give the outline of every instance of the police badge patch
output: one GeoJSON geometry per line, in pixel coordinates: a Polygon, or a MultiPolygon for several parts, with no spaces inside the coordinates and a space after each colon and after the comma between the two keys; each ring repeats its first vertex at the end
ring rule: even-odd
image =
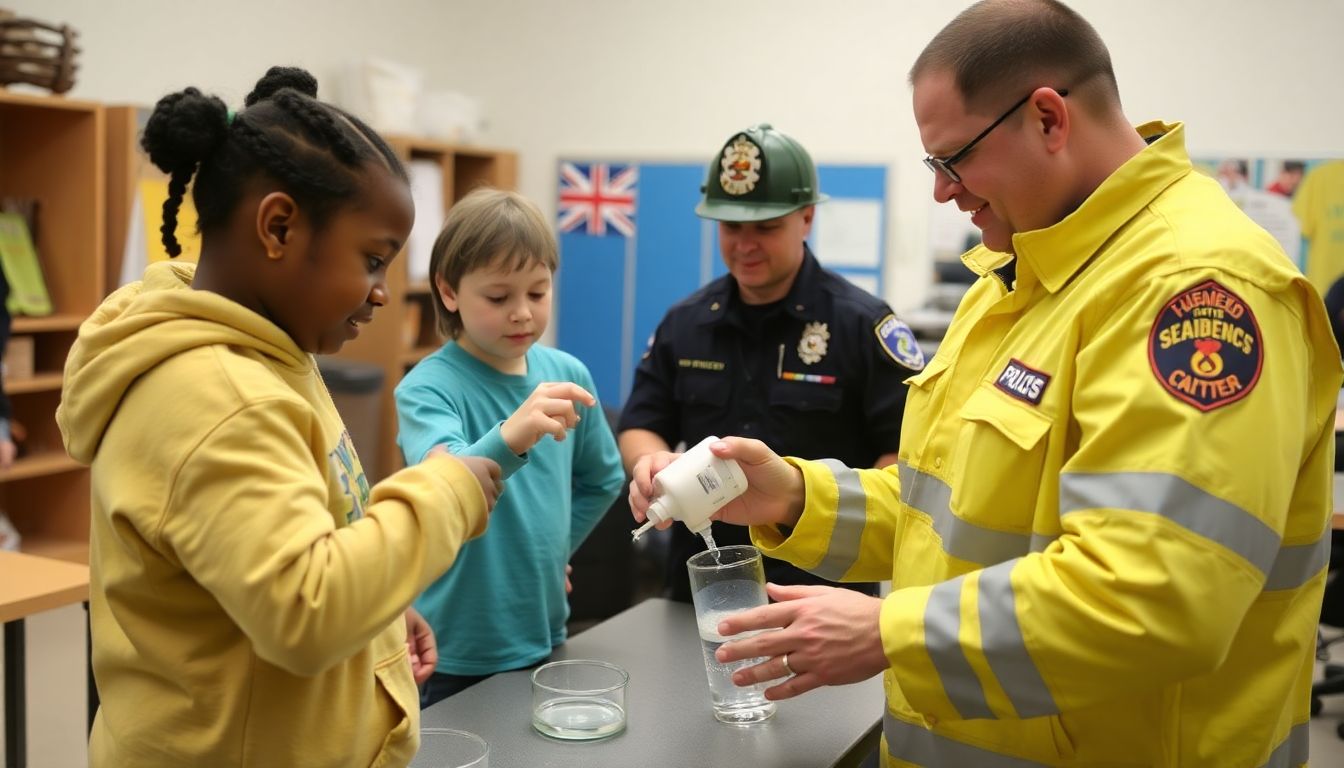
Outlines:
{"type": "Polygon", "coordinates": [[[814,364],[818,362],[824,357],[828,350],[829,333],[827,324],[822,322],[810,322],[805,325],[798,347],[798,354],[801,361],[806,364],[814,364]]]}
{"type": "Polygon", "coordinates": [[[913,371],[921,371],[926,363],[924,355],[915,338],[913,331],[893,314],[888,314],[873,328],[883,350],[897,363],[913,371]]]}
{"type": "Polygon", "coordinates": [[[1215,281],[1209,280],[1179,293],[1161,309],[1150,331],[1149,358],[1153,372],[1164,388],[1175,398],[1205,412],[1233,403],[1249,394],[1258,381],[1263,362],[1262,337],[1253,312],[1241,298],[1215,281]]]}

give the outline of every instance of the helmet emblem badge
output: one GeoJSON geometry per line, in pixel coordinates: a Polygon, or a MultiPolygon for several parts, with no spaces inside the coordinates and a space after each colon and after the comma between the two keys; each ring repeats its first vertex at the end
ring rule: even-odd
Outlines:
{"type": "Polygon", "coordinates": [[[720,183],[725,193],[732,195],[744,195],[754,190],[760,179],[761,151],[759,147],[744,136],[739,136],[724,148],[721,164],[720,183]]]}

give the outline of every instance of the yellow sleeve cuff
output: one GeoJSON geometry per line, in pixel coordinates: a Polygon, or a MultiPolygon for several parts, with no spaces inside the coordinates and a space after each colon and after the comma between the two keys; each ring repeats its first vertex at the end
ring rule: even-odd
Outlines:
{"type": "Polygon", "coordinates": [[[785,461],[798,468],[803,475],[805,498],[804,509],[797,526],[787,533],[776,526],[752,526],[750,530],[753,543],[767,556],[785,561],[806,570],[818,565],[826,554],[836,520],[839,490],[830,469],[818,462],[786,457],[785,461]]]}

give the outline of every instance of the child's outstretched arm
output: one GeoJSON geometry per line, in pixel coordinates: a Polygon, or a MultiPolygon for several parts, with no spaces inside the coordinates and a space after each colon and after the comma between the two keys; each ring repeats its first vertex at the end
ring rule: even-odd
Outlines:
{"type": "Polygon", "coordinates": [[[328,482],[314,466],[312,444],[321,435],[316,416],[305,402],[280,399],[250,404],[221,423],[189,454],[171,479],[172,491],[150,543],[179,561],[198,585],[213,596],[248,637],[259,657],[297,675],[315,675],[362,648],[404,612],[421,590],[451,565],[463,542],[483,532],[490,503],[477,470],[452,457],[440,454],[396,473],[373,487],[364,505],[357,489],[328,482]],[[352,523],[338,528],[332,511],[347,503],[352,523]]]}
{"type": "Polygon", "coordinates": [[[442,446],[455,456],[481,456],[497,462],[505,479],[527,463],[526,452],[548,433],[563,440],[567,430],[579,422],[577,407],[595,401],[592,395],[578,385],[566,382],[541,384],[511,416],[478,438],[469,437],[459,404],[446,394],[440,382],[431,383],[407,378],[395,389],[398,423],[398,444],[408,465],[420,461],[436,446],[442,446]]]}

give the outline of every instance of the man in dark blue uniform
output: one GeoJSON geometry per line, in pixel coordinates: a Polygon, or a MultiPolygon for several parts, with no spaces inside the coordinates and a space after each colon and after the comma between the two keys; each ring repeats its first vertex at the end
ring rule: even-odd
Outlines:
{"type": "MultiPolygon", "coordinates": [[[[924,366],[924,358],[910,330],[885,303],[820,265],[805,241],[812,227],[815,205],[828,199],[818,191],[816,168],[802,145],[764,123],[733,135],[712,162],[697,215],[718,221],[721,255],[730,273],[669,308],[636,372],[634,384],[617,429],[624,463],[637,479],[646,469],[649,454],[695,443],[714,433],[759,438],[779,454],[807,458],[834,458],[850,466],[882,466],[895,462],[905,398],[904,379],[924,366]]],[[[685,560],[706,546],[680,524],[672,526],[667,581],[672,599],[691,601],[685,560]]],[[[766,558],[766,579],[783,584],[830,584],[784,562],[766,558]]],[[[718,545],[750,543],[746,528],[714,523],[713,535],[718,545]]],[[[874,595],[876,584],[845,584],[874,595]]]]}

